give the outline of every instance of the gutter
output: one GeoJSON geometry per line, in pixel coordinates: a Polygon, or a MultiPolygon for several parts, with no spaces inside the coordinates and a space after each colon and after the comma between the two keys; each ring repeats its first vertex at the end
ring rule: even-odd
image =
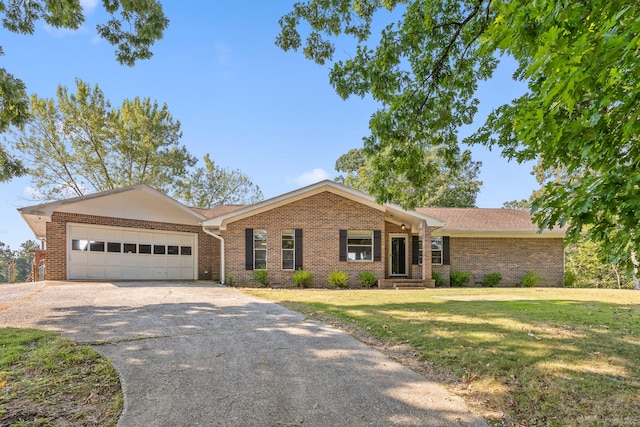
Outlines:
{"type": "Polygon", "coordinates": [[[207,234],[212,236],[220,241],[221,247],[220,265],[221,273],[221,284],[225,284],[225,243],[224,239],[220,236],[210,231],[204,226],[202,227],[203,231],[207,234]]]}

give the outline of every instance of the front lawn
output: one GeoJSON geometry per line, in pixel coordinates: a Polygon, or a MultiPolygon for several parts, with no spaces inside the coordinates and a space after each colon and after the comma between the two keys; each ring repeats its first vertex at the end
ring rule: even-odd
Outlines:
{"type": "Polygon", "coordinates": [[[123,400],[118,373],[107,360],[89,347],[77,345],[50,332],[28,329],[0,328],[0,426],[85,426],[89,425],[112,426],[116,425],[123,405],[123,400]]]}
{"type": "Polygon", "coordinates": [[[452,371],[459,379],[446,385],[492,424],[498,425],[549,426],[595,425],[610,426],[640,425],[640,292],[627,290],[514,288],[476,289],[434,289],[410,291],[384,290],[279,290],[263,289],[245,290],[253,295],[274,301],[318,319],[332,319],[357,328],[389,344],[409,344],[417,358],[428,362],[441,372],[452,371]]]}

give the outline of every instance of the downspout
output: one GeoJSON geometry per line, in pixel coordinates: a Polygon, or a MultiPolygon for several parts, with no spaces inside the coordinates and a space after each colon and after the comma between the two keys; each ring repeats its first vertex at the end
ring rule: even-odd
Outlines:
{"type": "Polygon", "coordinates": [[[203,225],[203,230],[205,233],[214,237],[220,241],[221,247],[220,265],[221,273],[221,284],[225,284],[225,250],[224,239],[220,236],[210,231],[205,227],[203,225]]]}

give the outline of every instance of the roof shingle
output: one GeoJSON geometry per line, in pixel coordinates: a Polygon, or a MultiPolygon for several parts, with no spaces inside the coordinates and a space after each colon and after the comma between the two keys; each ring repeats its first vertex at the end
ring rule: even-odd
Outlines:
{"type": "MultiPolygon", "coordinates": [[[[540,229],[532,220],[530,213],[525,211],[513,209],[487,208],[416,208],[415,210],[419,213],[440,219],[447,223],[441,230],[454,231],[521,232],[536,232],[540,229]]],[[[564,230],[556,226],[553,231],[558,232],[564,230]]]]}

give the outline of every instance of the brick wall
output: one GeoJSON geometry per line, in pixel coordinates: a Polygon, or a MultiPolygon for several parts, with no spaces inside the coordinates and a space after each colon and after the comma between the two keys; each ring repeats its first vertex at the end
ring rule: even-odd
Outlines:
{"type": "Polygon", "coordinates": [[[195,233],[198,234],[198,279],[203,280],[220,280],[220,245],[218,240],[204,232],[200,226],[195,226],[127,219],[58,212],[53,212],[52,221],[47,223],[46,256],[45,280],[67,280],[67,267],[66,260],[67,242],[66,235],[67,223],[87,224],[164,231],[195,233]]]}
{"type": "Polygon", "coordinates": [[[465,271],[472,274],[470,285],[483,282],[483,275],[496,272],[501,273],[503,278],[499,286],[515,286],[520,284],[523,275],[530,270],[534,270],[543,277],[538,286],[561,286],[563,282],[564,266],[564,252],[562,239],[536,238],[459,238],[451,237],[450,242],[450,248],[451,262],[450,266],[433,265],[433,271],[441,273],[448,283],[451,271],[465,271]]]}
{"type": "Polygon", "coordinates": [[[225,241],[226,262],[226,274],[233,277],[234,283],[240,286],[258,286],[253,277],[254,271],[245,269],[245,228],[265,229],[267,233],[267,261],[268,279],[273,285],[291,286],[293,271],[282,271],[281,237],[282,230],[303,229],[303,268],[313,274],[313,287],[329,287],[327,275],[336,268],[348,273],[350,286],[359,286],[358,274],[363,271],[370,271],[380,278],[384,278],[385,268],[386,238],[382,239],[381,251],[383,258],[381,262],[339,262],[339,229],[381,230],[386,237],[385,228],[384,213],[329,192],[325,192],[231,223],[221,234],[225,241]]]}

